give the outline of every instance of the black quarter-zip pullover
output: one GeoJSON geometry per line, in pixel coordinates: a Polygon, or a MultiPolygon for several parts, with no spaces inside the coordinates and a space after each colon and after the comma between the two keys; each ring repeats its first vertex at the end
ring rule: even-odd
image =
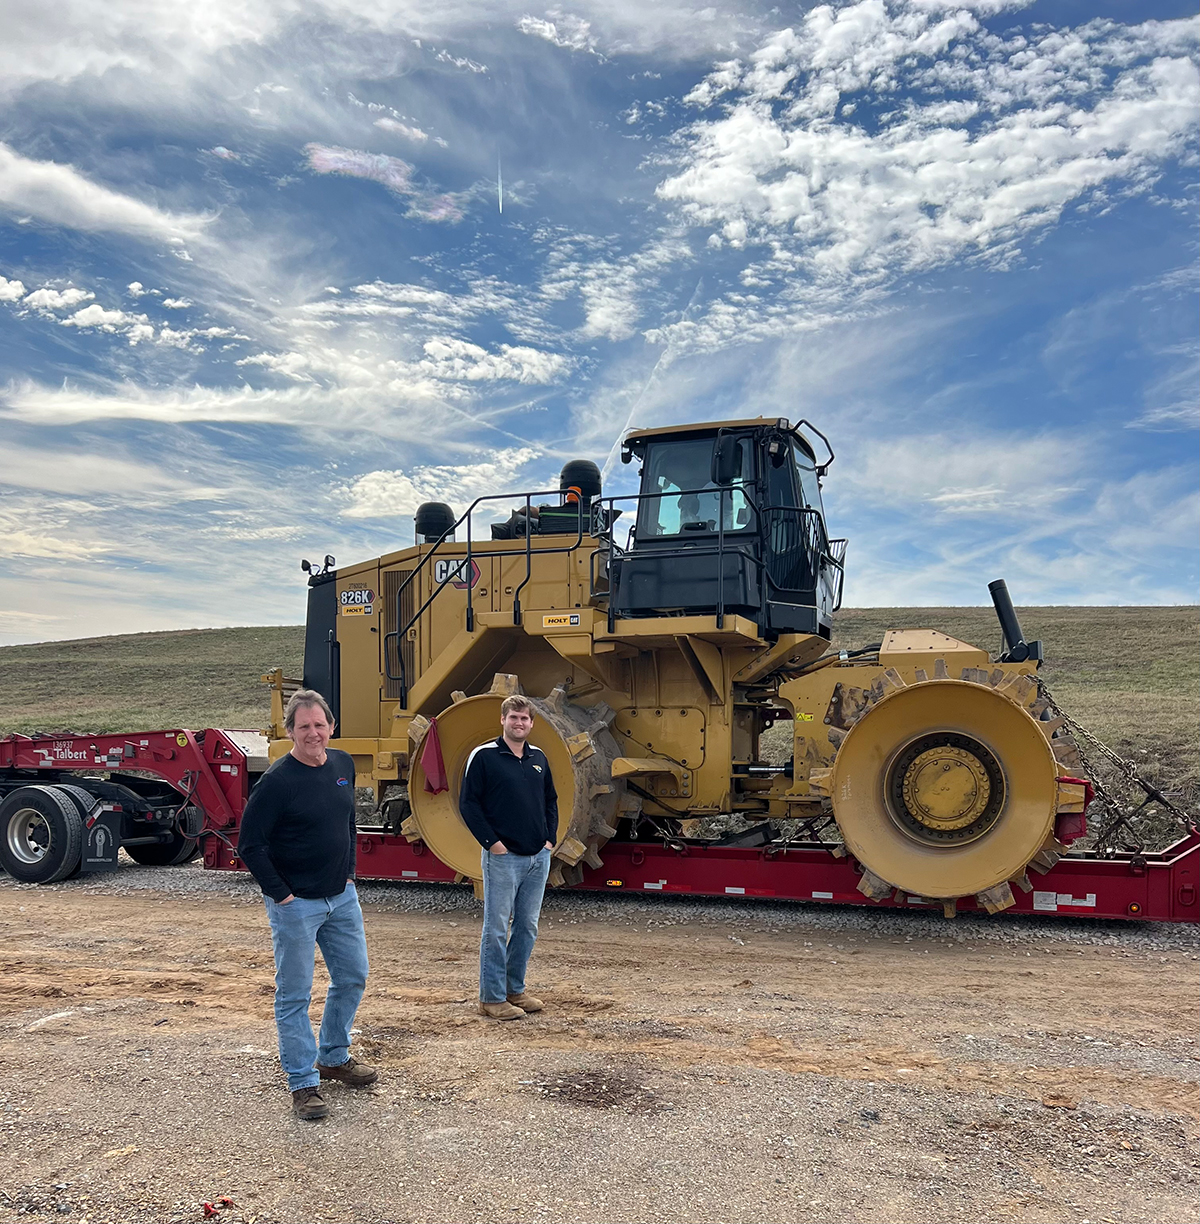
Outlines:
{"type": "Polygon", "coordinates": [[[355,804],[355,768],[353,758],[342,750],[329,749],[323,766],[308,766],[289,753],[275,761],[253,787],[243,815],[236,849],[266,895],[278,902],[289,894],[309,899],[340,895],[355,872],[357,834],[355,804]]]}
{"type": "Polygon", "coordinates": [[[557,796],[547,757],[543,751],[526,741],[522,757],[516,757],[502,736],[476,748],[468,759],[459,800],[460,813],[472,834],[486,849],[499,840],[514,854],[536,855],[548,841],[553,845],[557,840],[558,813],[557,796]]]}

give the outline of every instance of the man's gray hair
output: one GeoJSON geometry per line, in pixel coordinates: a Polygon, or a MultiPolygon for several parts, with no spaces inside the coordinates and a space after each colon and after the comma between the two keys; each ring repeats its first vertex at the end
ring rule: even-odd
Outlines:
{"type": "Polygon", "coordinates": [[[298,710],[305,708],[320,708],[324,713],[331,727],[335,722],[331,707],[323,696],[315,690],[301,688],[294,693],[289,700],[285,709],[284,720],[285,730],[290,734],[294,729],[295,720],[298,710]]]}

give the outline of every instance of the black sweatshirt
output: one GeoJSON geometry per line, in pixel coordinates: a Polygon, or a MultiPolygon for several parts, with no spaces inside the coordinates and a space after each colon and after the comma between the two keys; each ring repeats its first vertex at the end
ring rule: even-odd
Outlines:
{"type": "Polygon", "coordinates": [[[471,832],[486,849],[499,840],[514,854],[535,855],[548,843],[556,844],[558,820],[557,796],[547,758],[542,751],[526,741],[522,757],[518,758],[502,736],[473,750],[468,760],[459,800],[460,813],[471,832]]]}
{"type": "Polygon", "coordinates": [[[274,762],[253,787],[242,818],[238,840],[238,853],[265,893],[278,903],[290,894],[303,898],[316,899],[341,894],[356,870],[355,766],[349,753],[330,749],[322,766],[307,766],[290,753],[274,762]]]}

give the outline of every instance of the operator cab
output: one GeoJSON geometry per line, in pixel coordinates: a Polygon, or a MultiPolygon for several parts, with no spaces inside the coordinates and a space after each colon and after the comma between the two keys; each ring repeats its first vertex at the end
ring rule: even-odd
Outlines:
{"type": "Polygon", "coordinates": [[[756,621],[765,635],[801,631],[829,636],[832,616],[840,600],[845,541],[828,539],[819,483],[834,454],[818,464],[812,443],[785,419],[757,419],[633,432],[624,440],[623,462],[641,461],[636,520],[626,549],[615,549],[611,565],[613,610],[617,617],[737,613],[756,621]]]}

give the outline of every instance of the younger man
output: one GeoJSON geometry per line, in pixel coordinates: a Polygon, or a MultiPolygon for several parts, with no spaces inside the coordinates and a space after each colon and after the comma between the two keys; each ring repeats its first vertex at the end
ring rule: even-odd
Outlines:
{"type": "Polygon", "coordinates": [[[459,804],[464,821],[483,848],[484,917],[480,956],[480,1012],[497,1020],[513,1020],[543,1009],[543,1003],[525,991],[526,966],[537,936],[539,916],[558,826],[557,797],[547,758],[541,750],[527,742],[534,722],[532,705],[524,695],[508,696],[501,705],[501,736],[475,749],[468,758],[459,804]]]}

